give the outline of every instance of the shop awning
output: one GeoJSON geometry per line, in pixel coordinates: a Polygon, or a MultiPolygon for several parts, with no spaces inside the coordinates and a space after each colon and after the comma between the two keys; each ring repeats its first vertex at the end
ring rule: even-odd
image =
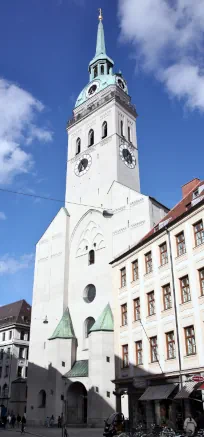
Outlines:
{"type": "Polygon", "coordinates": [[[197,382],[191,381],[187,382],[185,384],[177,394],[174,398],[175,399],[187,399],[193,391],[195,386],[197,385],[197,382]]]}
{"type": "Polygon", "coordinates": [[[161,385],[148,387],[141,397],[138,399],[141,401],[160,400],[163,399],[167,399],[172,392],[178,385],[179,384],[163,384],[165,385],[161,385]]]}

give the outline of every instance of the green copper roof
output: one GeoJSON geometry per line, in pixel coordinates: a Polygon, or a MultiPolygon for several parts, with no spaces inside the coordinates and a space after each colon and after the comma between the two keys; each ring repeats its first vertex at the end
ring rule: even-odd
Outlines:
{"type": "Polygon", "coordinates": [[[74,377],[88,377],[88,360],[78,360],[80,361],[76,361],[73,366],[72,369],[65,374],[65,377],[69,378],[74,377]]]}
{"type": "Polygon", "coordinates": [[[105,308],[102,313],[91,328],[90,332],[99,331],[112,331],[114,330],[114,326],[113,315],[109,303],[105,308]]]}
{"type": "Polygon", "coordinates": [[[114,64],[114,63],[112,59],[108,57],[106,53],[105,40],[103,24],[101,20],[100,19],[98,26],[97,36],[96,49],[95,57],[93,58],[89,64],[90,65],[91,65],[99,60],[103,59],[108,60],[113,66],[114,64]]]}
{"type": "Polygon", "coordinates": [[[61,319],[52,335],[49,339],[50,340],[58,338],[65,339],[75,338],[75,335],[71,318],[70,313],[68,308],[67,308],[64,313],[61,319]]]}

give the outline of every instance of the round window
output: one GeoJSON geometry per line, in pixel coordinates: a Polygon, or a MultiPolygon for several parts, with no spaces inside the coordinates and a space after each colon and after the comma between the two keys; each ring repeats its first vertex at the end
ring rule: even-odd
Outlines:
{"type": "Polygon", "coordinates": [[[96,289],[94,285],[93,284],[89,284],[89,286],[88,284],[84,290],[83,294],[83,298],[86,303],[90,303],[95,299],[96,293],[96,289]]]}

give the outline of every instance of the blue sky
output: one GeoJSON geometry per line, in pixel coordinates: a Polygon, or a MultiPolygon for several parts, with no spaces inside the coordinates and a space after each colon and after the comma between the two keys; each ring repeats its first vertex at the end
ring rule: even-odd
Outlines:
{"type": "MultiPolygon", "coordinates": [[[[151,0],[111,0],[100,0],[100,4],[93,0],[24,0],[18,1],[8,0],[0,4],[0,188],[13,189],[64,200],[65,187],[67,135],[65,128],[78,94],[88,81],[87,67],[95,52],[97,25],[97,7],[103,7],[107,54],[115,61],[115,70],[121,70],[128,83],[129,92],[138,110],[137,130],[139,150],[141,185],[142,192],[151,195],[171,207],[180,199],[182,184],[195,177],[203,178],[203,152],[204,79],[202,75],[203,67],[200,53],[203,37],[204,9],[202,3],[188,0],[188,8],[183,9],[179,0],[173,12],[168,10],[168,4],[163,0],[154,0],[154,9],[151,0]]],[[[24,298],[31,303],[35,245],[60,207],[60,203],[33,199],[0,192],[0,305],[24,298]]]]}

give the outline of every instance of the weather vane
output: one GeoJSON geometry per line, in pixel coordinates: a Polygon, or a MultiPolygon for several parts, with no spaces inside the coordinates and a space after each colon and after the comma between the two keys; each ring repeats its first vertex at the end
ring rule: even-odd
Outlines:
{"type": "Polygon", "coordinates": [[[99,17],[98,17],[101,22],[103,19],[102,10],[103,9],[99,8],[99,17]]]}

